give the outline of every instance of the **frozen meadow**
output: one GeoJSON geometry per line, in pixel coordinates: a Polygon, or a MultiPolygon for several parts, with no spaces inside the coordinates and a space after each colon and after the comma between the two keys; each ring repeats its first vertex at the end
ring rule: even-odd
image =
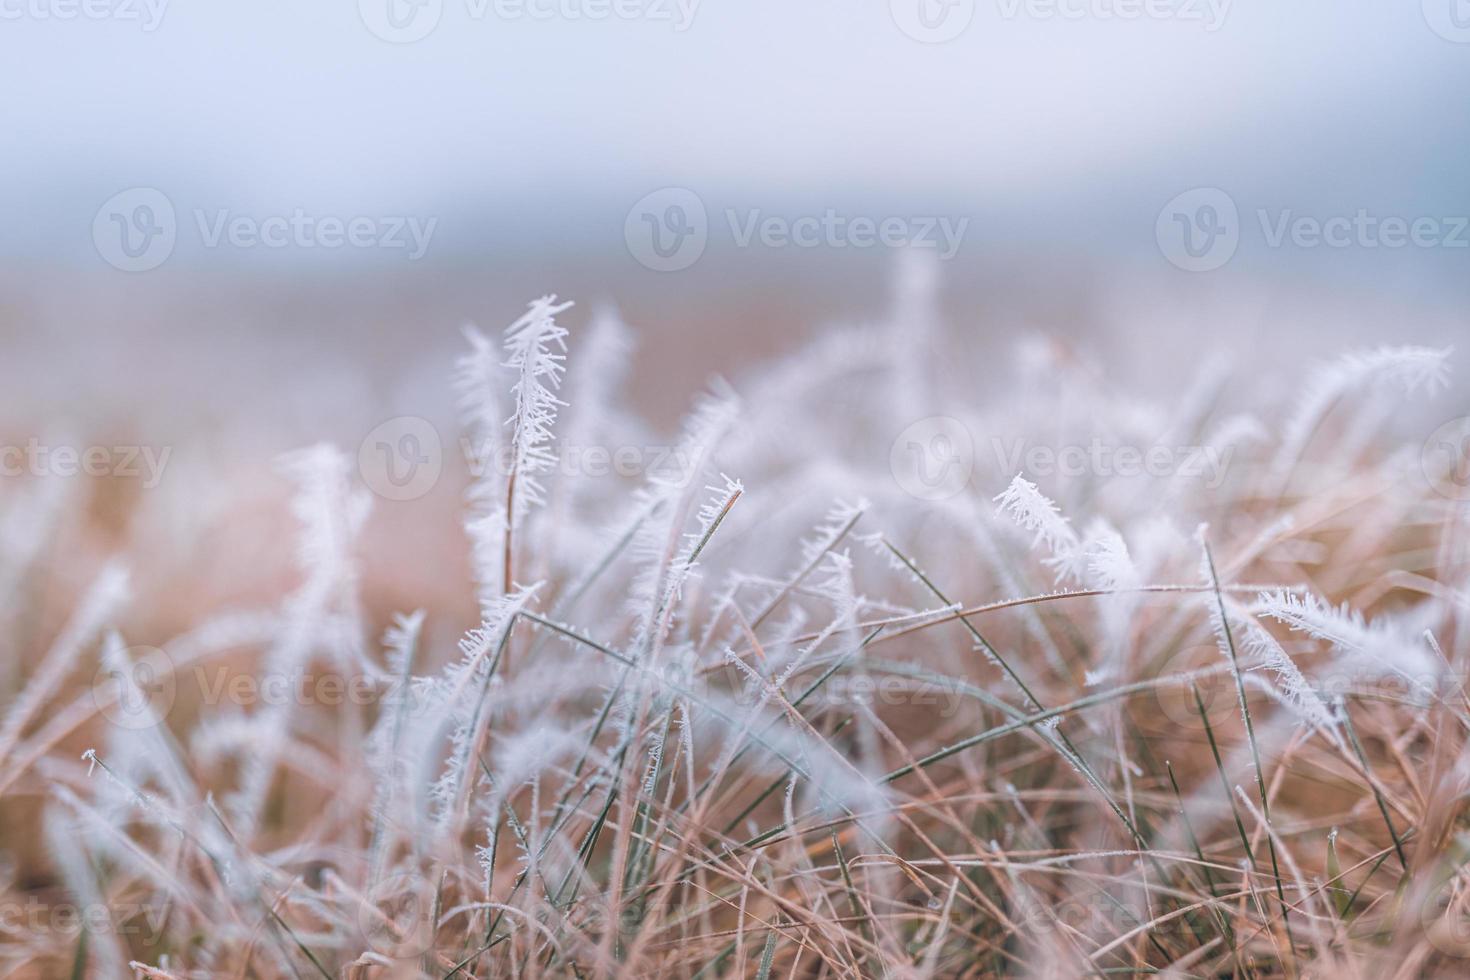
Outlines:
{"type": "Polygon", "coordinates": [[[436,385],[454,390],[456,428],[387,410],[359,444],[314,444],[281,456],[268,474],[219,454],[46,435],[14,442],[0,486],[0,621],[6,671],[0,708],[0,824],[12,859],[0,872],[0,973],[17,977],[450,977],[1461,976],[1470,966],[1465,799],[1469,790],[1469,431],[1449,349],[1414,346],[1320,347],[1315,359],[1204,351],[1167,403],[1118,382],[1084,348],[1038,332],[1015,336],[1004,357],[969,363],[934,301],[933,269],[909,265],[891,310],[867,325],[830,327],[766,364],[689,392],[687,416],[672,433],[634,411],[633,367],[650,353],[616,314],[543,296],[496,329],[468,327],[436,385]],[[274,490],[240,506],[242,484],[274,490]]]}

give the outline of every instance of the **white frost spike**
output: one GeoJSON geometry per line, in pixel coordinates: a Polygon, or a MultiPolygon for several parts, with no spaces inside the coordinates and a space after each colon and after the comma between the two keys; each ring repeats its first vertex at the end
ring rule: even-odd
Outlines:
{"type": "Polygon", "coordinates": [[[864,534],[854,534],[853,537],[886,565],[890,570],[916,582],[921,581],[889,545],[882,531],[875,531],[864,534]]]}
{"type": "Polygon", "coordinates": [[[1327,731],[1335,731],[1336,719],[1334,712],[1325,704],[1287,653],[1274,638],[1256,623],[1252,622],[1246,626],[1243,645],[1246,651],[1275,673],[1284,701],[1310,726],[1327,731]]]}
{"type": "Polygon", "coordinates": [[[410,614],[395,613],[389,627],[385,630],[382,641],[387,650],[387,661],[391,677],[398,678],[407,674],[420,636],[425,618],[425,610],[419,609],[410,614]]]}
{"type": "Polygon", "coordinates": [[[776,680],[777,687],[787,684],[791,678],[828,639],[855,626],[862,601],[854,592],[851,556],[846,552],[830,552],[827,556],[828,575],[814,584],[814,590],[831,602],[834,608],[834,618],[812,641],[800,649],[776,680]]]}
{"type": "MultiPolygon", "coordinates": [[[[448,825],[469,782],[469,774],[475,771],[472,756],[481,722],[484,700],[483,691],[491,682],[490,665],[504,642],[518,615],[535,594],[539,584],[501,597],[481,627],[468,631],[458,644],[462,658],[446,667],[442,675],[419,685],[425,708],[420,724],[438,722],[440,731],[448,729],[450,750],[442,772],[429,791],[440,828],[448,825]]],[[[437,754],[438,745],[432,742],[426,749],[437,754]]]]}
{"type": "Polygon", "coordinates": [[[1089,586],[1117,593],[1100,596],[1097,600],[1102,628],[1105,661],[1101,673],[1127,677],[1128,640],[1138,596],[1135,591],[1142,583],[1141,576],[1120,533],[1103,518],[1096,518],[1092,523],[1081,549],[1086,565],[1086,581],[1089,586]]]}
{"type": "Polygon", "coordinates": [[[829,510],[822,521],[801,543],[800,570],[810,567],[835,546],[841,537],[870,506],[868,500],[860,499],[851,505],[839,499],[829,510]]]}
{"type": "Polygon", "coordinates": [[[1389,670],[1422,683],[1424,677],[1439,674],[1440,663],[1413,636],[1407,635],[1391,621],[1366,622],[1362,614],[1346,605],[1334,608],[1310,592],[1300,596],[1284,591],[1261,593],[1256,611],[1315,638],[1329,642],[1337,649],[1348,654],[1365,656],[1389,670]]]}
{"type": "Polygon", "coordinates": [[[861,603],[854,591],[852,558],[847,550],[839,552],[832,552],[827,555],[827,576],[814,583],[814,588],[833,604],[836,620],[845,627],[855,622],[861,603]]]}
{"type": "Polygon", "coordinates": [[[505,467],[500,446],[503,417],[500,401],[503,367],[491,342],[477,328],[466,326],[463,331],[471,350],[458,358],[454,385],[457,391],[461,417],[467,433],[465,452],[473,479],[465,494],[472,510],[464,523],[471,546],[471,559],[483,609],[504,592],[503,558],[506,523],[503,500],[505,467]]]}
{"type": "Polygon", "coordinates": [[[1374,349],[1350,352],[1314,370],[1285,429],[1281,444],[1273,464],[1274,477],[1283,481],[1306,447],[1318,425],[1339,399],[1353,390],[1375,384],[1397,384],[1409,396],[1423,387],[1431,396],[1447,382],[1449,348],[1439,349],[1417,346],[1384,347],[1374,349]]]}
{"type": "Polygon", "coordinates": [[[1426,388],[1426,393],[1432,395],[1448,383],[1448,358],[1452,352],[1451,348],[1438,349],[1420,346],[1383,347],[1369,350],[1350,352],[1339,359],[1333,374],[1350,381],[1369,379],[1376,382],[1396,384],[1402,387],[1406,395],[1412,395],[1421,387],[1426,388]]]}
{"type": "Polygon", "coordinates": [[[573,306],[570,302],[557,304],[554,294],[533,301],[528,312],[506,329],[505,346],[508,356],[505,365],[518,373],[518,379],[513,388],[515,412],[507,421],[512,430],[509,459],[514,484],[508,517],[511,528],[518,527],[528,507],[544,502],[544,492],[538,476],[551,470],[556,462],[550,446],[558,408],[564,404],[556,396],[564,370],[567,331],[556,323],[554,316],[573,306]]]}
{"type": "Polygon", "coordinates": [[[352,463],[340,450],[329,444],[323,443],[283,455],[280,460],[280,470],[297,483],[298,489],[291,502],[291,511],[299,522],[298,549],[299,564],[317,586],[324,591],[335,585],[346,588],[352,584],[354,570],[351,553],[355,537],[367,517],[371,504],[371,496],[364,488],[351,486],[352,463]]]}
{"type": "MultiPolygon", "coordinates": [[[[610,445],[618,436],[619,413],[616,402],[628,370],[629,354],[635,345],[630,331],[613,308],[598,309],[587,328],[573,342],[576,364],[563,387],[573,408],[562,417],[560,440],[566,454],[587,453],[595,447],[610,445]]],[[[582,467],[582,479],[561,481],[553,490],[549,518],[558,565],[569,568],[583,564],[584,550],[593,544],[586,534],[578,533],[595,514],[599,523],[605,511],[605,481],[598,479],[594,468],[582,467]]]]}
{"type": "Polygon", "coordinates": [[[633,347],[631,332],[613,309],[598,310],[576,345],[576,367],[570,378],[570,396],[575,406],[562,427],[566,444],[582,449],[597,445],[611,427],[614,418],[616,395],[627,370],[629,353],[633,347]]]}
{"type": "Polygon", "coordinates": [[[686,534],[684,546],[669,567],[659,599],[655,606],[661,617],[679,597],[685,584],[696,566],[699,552],[717,524],[743,492],[743,484],[721,473],[723,486],[710,485],[705,488],[712,494],[700,508],[697,514],[698,530],[686,534]]]}
{"type": "Polygon", "coordinates": [[[1100,518],[1090,530],[1083,550],[1089,583],[1097,588],[1118,591],[1137,589],[1141,583],[1140,577],[1123,538],[1119,532],[1100,518]]]}
{"type": "Polygon", "coordinates": [[[735,499],[743,493],[744,488],[742,483],[722,473],[723,485],[708,485],[704,488],[712,494],[700,508],[697,514],[698,531],[686,533],[686,546],[681,558],[687,562],[692,561],[696,550],[733,503],[735,499]]]}
{"type": "MultiPolygon", "coordinates": [[[[376,784],[371,806],[375,821],[380,822],[388,817],[394,795],[405,773],[399,748],[411,703],[411,670],[426,613],[420,609],[409,615],[395,614],[392,623],[384,633],[383,644],[387,648],[388,686],[382,696],[380,713],[367,737],[366,762],[376,784]]],[[[375,849],[371,856],[376,869],[382,841],[374,839],[375,849]]]]}
{"type": "Polygon", "coordinates": [[[1009,514],[1016,523],[1024,529],[1035,533],[1034,545],[1044,545],[1052,554],[1043,562],[1055,570],[1058,583],[1069,578],[1077,579],[1081,577],[1085,561],[1077,534],[1052,501],[1038,491],[1037,486],[1018,474],[1004,492],[993,498],[998,504],[997,512],[1009,514]]]}
{"type": "Polygon", "coordinates": [[[706,504],[699,512],[701,530],[688,538],[681,534],[689,503],[688,487],[693,477],[702,473],[717,444],[733,423],[739,410],[739,399],[722,383],[716,382],[714,393],[701,397],[687,420],[671,465],[675,468],[650,474],[649,485],[640,492],[640,505],[649,515],[636,534],[632,549],[641,567],[630,590],[630,610],[638,619],[638,631],[632,647],[643,655],[661,641],[668,618],[668,603],[678,596],[695,555],[699,539],[710,532],[716,521],[743,489],[727,477],[719,498],[706,504]]]}
{"type": "MultiPolygon", "coordinates": [[[[377,671],[361,647],[361,618],[357,595],[357,576],[352,554],[357,535],[368,515],[371,499],[367,491],[351,482],[354,465],[338,448],[322,443],[281,456],[280,469],[298,484],[290,506],[299,523],[298,560],[306,579],[285,603],[282,625],[265,660],[264,675],[295,683],[303,676],[318,647],[328,647],[345,670],[377,671]],[[338,616],[347,628],[327,629],[338,616]]],[[[257,734],[249,752],[242,753],[239,784],[226,801],[241,831],[252,835],[284,747],[289,743],[296,704],[291,698],[268,702],[264,709],[250,717],[257,734]]]]}
{"type": "MultiPolygon", "coordinates": [[[[474,460],[482,473],[494,473],[497,462],[497,441],[503,417],[500,401],[502,366],[497,352],[489,339],[475,327],[467,326],[462,331],[471,348],[457,359],[454,381],[462,422],[473,439],[479,441],[472,444],[474,460]]],[[[489,489],[488,481],[478,480],[470,491],[471,498],[482,499],[489,489]]]]}

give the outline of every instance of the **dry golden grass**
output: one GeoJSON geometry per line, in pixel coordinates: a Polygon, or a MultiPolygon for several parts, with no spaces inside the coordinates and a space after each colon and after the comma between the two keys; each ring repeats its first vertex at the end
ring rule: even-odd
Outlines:
{"type": "MultiPolygon", "coordinates": [[[[683,471],[621,481],[545,469],[546,502],[526,509],[510,544],[479,526],[471,555],[446,540],[458,507],[374,503],[398,532],[433,547],[389,546],[381,523],[357,521],[365,472],[325,447],[295,458],[295,520],[273,490],[255,512],[216,514],[185,561],[164,561],[130,533],[159,503],[112,481],[71,486],[48,513],[35,483],[5,506],[48,536],[33,555],[3,555],[16,584],[3,612],[10,670],[0,733],[0,826],[7,854],[0,975],[177,977],[900,976],[1454,977],[1470,969],[1464,798],[1470,789],[1465,576],[1470,512],[1384,409],[1439,379],[1440,355],[1405,351],[1330,363],[1306,381],[1239,391],[1239,374],[1207,374],[1158,422],[1056,346],[1029,350],[1021,377],[994,393],[942,357],[942,335],[908,321],[830,338],[705,403],[674,447],[683,471]],[[1231,450],[1220,480],[1091,472],[1015,484],[985,456],[1001,431],[1040,445],[1187,445],[1231,450]],[[960,488],[938,496],[889,449],[912,422],[950,416],[975,439],[960,488]],[[133,575],[130,595],[98,595],[105,558],[120,550],[133,575]],[[487,625],[457,652],[455,637],[482,617],[487,625]],[[1230,421],[1245,409],[1265,421],[1264,431],[1230,421]],[[405,597],[405,579],[433,586],[405,597]]],[[[619,445],[612,402],[580,407],[570,394],[564,425],[583,407],[599,445],[619,445]]],[[[468,384],[469,431],[514,414],[506,444],[525,438],[524,411],[477,404],[468,384]]],[[[477,478],[472,515],[501,507],[514,465],[477,478]]],[[[492,356],[461,369],[510,387],[492,356]]],[[[580,334],[565,367],[576,391],[580,334]]]]}

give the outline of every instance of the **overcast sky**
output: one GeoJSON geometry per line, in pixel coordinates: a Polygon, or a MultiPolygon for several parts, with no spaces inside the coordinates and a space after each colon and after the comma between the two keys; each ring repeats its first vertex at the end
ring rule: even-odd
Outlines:
{"type": "Polygon", "coordinates": [[[696,189],[713,207],[853,206],[963,209],[1034,240],[1106,249],[1122,227],[1150,228],[1162,203],[1192,186],[1224,187],[1247,213],[1256,206],[1333,213],[1368,207],[1408,215],[1470,211],[1470,30],[1457,28],[1452,0],[1394,3],[1359,0],[976,0],[618,0],[346,0],[211,0],[90,0],[69,20],[83,0],[0,0],[0,114],[4,252],[35,257],[86,253],[85,230],[101,201],[126,186],[160,187],[179,207],[286,213],[296,207],[345,215],[394,209],[439,214],[441,248],[493,237],[515,214],[517,234],[544,233],[548,244],[579,239],[591,218],[620,214],[643,193],[668,184],[696,189]],[[945,41],[926,44],[920,1],[945,41]]]}

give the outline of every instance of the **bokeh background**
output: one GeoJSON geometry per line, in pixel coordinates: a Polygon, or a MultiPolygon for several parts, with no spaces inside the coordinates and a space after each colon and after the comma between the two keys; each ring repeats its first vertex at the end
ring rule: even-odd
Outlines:
{"type": "Polygon", "coordinates": [[[300,354],[265,359],[272,368],[406,361],[439,343],[455,344],[462,319],[499,325],[541,291],[616,304],[662,355],[668,384],[641,389],[656,409],[678,411],[686,388],[724,360],[777,351],[819,320],[869,317],[885,299],[891,250],[734,246],[722,213],[967,217],[963,246],[945,266],[945,305],[956,321],[993,335],[1031,325],[1125,345],[1130,332],[1153,329],[1159,340],[1127,353],[1140,378],[1223,334],[1294,356],[1305,343],[1444,336],[1469,293],[1470,232],[1457,247],[1270,247],[1255,215],[1447,217],[1470,214],[1470,16],[1461,0],[1390,4],[1219,0],[817,0],[798,4],[745,0],[344,0],[211,4],[177,0],[6,0],[0,7],[0,77],[4,77],[0,321],[7,350],[6,399],[75,395],[77,366],[97,407],[124,400],[140,366],[193,397],[242,399],[269,383],[241,358],[240,347],[300,354]],[[437,222],[422,258],[387,248],[205,247],[195,212],[263,218],[300,210],[315,217],[408,216],[437,222]],[[679,273],[651,272],[629,254],[623,230],[630,206],[667,186],[691,189],[707,206],[713,231],[704,256],[679,273]],[[175,206],[180,234],[169,259],[146,273],[117,271],[102,260],[91,233],[99,207],[127,188],[157,188],[175,206]],[[1240,246],[1227,264],[1206,274],[1175,268],[1155,240],[1158,213],[1176,195],[1200,186],[1224,190],[1241,211],[1240,246]],[[214,370],[203,394],[165,368],[187,353],[214,370]],[[148,347],[124,372],[106,366],[148,347]]]}
{"type": "MultiPolygon", "coordinates": [[[[0,412],[7,440],[137,441],[174,450],[157,501],[168,527],[138,526],[127,503],[93,502],[101,553],[138,547],[189,587],[208,588],[211,561],[236,590],[255,553],[265,569],[289,560],[278,484],[266,519],[254,506],[276,453],[325,438],[352,450],[383,419],[412,414],[454,433],[450,372],[466,321],[496,331],[543,292],[577,299],[572,336],[599,309],[618,309],[639,344],[628,396],[658,426],[671,426],[699,384],[793,349],[823,325],[883,320],[897,305],[894,248],[740,246],[725,215],[964,220],[959,248],[936,267],[944,338],[982,387],[1020,339],[1051,337],[1096,357],[1112,388],[1173,399],[1213,350],[1233,355],[1241,380],[1267,373],[1289,386],[1315,360],[1364,343],[1451,343],[1465,332],[1470,234],[1453,219],[1470,214],[1470,15],[1461,0],[1416,3],[1085,0],[700,0],[345,0],[202,3],[192,0],[0,0],[0,214],[0,412]],[[223,213],[255,222],[300,213],[314,219],[433,222],[426,249],[209,246],[204,229],[223,213]],[[1447,242],[1399,247],[1271,245],[1260,212],[1270,217],[1432,219],[1447,242]],[[695,196],[706,214],[704,251],[680,269],[660,272],[639,259],[637,203],[667,187],[695,196]],[[138,193],[163,196],[175,215],[165,257],[138,271],[119,261],[109,201],[132,221],[138,193]],[[1169,203],[1200,188],[1236,209],[1211,224],[1229,248],[1194,270],[1169,238],[1169,203]]],[[[401,562],[459,540],[458,521],[388,504],[374,520],[398,534],[385,563],[462,584],[462,565],[401,562]]],[[[452,515],[463,473],[433,497],[452,515]]],[[[1205,222],[1198,197],[1184,217],[1205,222]]]]}

